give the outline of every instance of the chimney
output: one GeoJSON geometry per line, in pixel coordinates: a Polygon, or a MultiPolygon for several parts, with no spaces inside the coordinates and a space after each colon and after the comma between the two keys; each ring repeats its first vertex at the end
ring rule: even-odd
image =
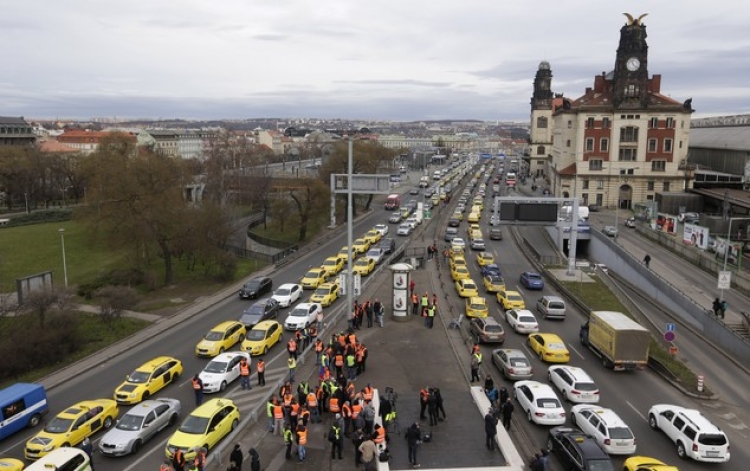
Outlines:
{"type": "Polygon", "coordinates": [[[651,93],[660,93],[661,79],[661,75],[659,74],[654,74],[651,79],[650,82],[650,86],[649,88],[651,93]]]}

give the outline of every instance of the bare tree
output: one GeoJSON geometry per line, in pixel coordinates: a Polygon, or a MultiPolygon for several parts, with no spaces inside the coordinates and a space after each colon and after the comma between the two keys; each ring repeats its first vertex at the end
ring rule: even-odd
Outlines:
{"type": "Polygon", "coordinates": [[[137,302],[137,294],[132,288],[124,286],[106,286],[96,291],[95,296],[98,301],[101,318],[105,324],[111,325],[120,319],[125,311],[132,308],[137,302]]]}

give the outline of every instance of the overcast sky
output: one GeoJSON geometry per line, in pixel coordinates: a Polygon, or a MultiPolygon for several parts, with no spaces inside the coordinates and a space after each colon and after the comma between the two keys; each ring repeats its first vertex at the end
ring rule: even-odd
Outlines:
{"type": "Polygon", "coordinates": [[[697,116],[746,113],[750,108],[750,12],[746,0],[527,0],[373,0],[366,2],[347,0],[127,0],[28,0],[2,2],[0,29],[3,63],[0,69],[0,115],[35,117],[114,117],[193,118],[310,117],[394,120],[448,119],[528,120],[534,75],[541,60],[551,62],[554,91],[576,99],[593,83],[593,76],[613,68],[624,11],[637,16],[648,12],[649,74],[662,74],[662,92],[680,101],[692,97],[697,116]]]}

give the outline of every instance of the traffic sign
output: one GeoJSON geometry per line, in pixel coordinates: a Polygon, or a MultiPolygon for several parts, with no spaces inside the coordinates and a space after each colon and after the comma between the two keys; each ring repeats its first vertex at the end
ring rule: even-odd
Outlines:
{"type": "Polygon", "coordinates": [[[675,324],[673,323],[667,323],[666,326],[666,331],[675,331],[675,324]]]}
{"type": "Polygon", "coordinates": [[[676,334],[673,332],[675,331],[668,331],[664,333],[664,338],[666,342],[674,342],[675,338],[676,340],[676,334]]]}
{"type": "Polygon", "coordinates": [[[674,355],[676,355],[678,352],[678,348],[673,346],[671,347],[669,347],[669,354],[674,355]]]}
{"type": "Polygon", "coordinates": [[[731,271],[720,271],[718,277],[718,289],[722,290],[731,289],[731,271]]]}

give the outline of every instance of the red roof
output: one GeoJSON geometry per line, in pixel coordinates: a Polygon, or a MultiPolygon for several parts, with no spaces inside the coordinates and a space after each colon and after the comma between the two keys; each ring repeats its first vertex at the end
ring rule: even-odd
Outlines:
{"type": "Polygon", "coordinates": [[[76,153],[79,151],[77,149],[56,141],[48,141],[40,141],[38,147],[41,152],[48,153],[76,153]]]}
{"type": "Polygon", "coordinates": [[[578,175],[577,174],[576,162],[568,166],[562,169],[558,172],[559,175],[572,176],[578,175]]]}

